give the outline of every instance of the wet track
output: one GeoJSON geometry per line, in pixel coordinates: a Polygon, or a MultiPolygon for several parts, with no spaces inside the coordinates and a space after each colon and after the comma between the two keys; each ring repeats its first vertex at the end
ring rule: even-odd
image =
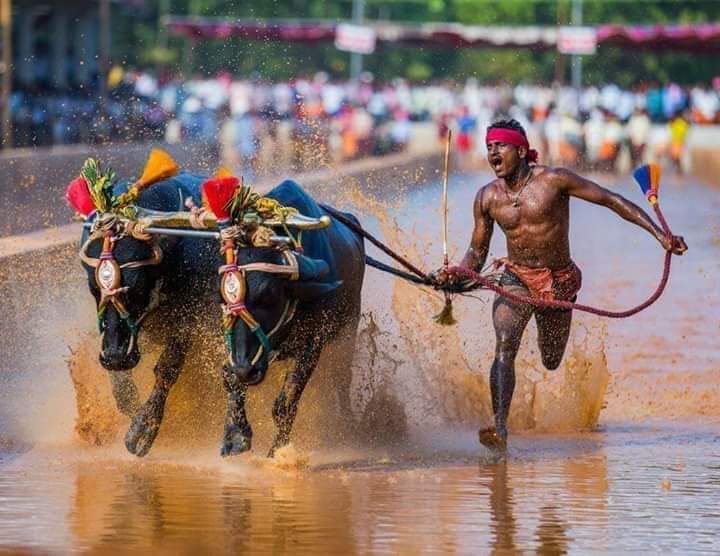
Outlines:
{"type": "MultiPolygon", "coordinates": [[[[714,551],[720,528],[720,346],[720,194],[695,182],[668,177],[663,184],[663,205],[671,226],[686,237],[691,251],[675,260],[668,292],[653,308],[628,321],[609,321],[578,315],[565,362],[557,372],[543,371],[534,346],[534,328],[531,324],[519,357],[510,457],[506,463],[493,461],[477,444],[475,431],[489,420],[486,379],[492,352],[488,294],[456,301],[459,327],[439,329],[428,318],[442,306],[439,297],[367,270],[363,321],[353,372],[354,427],[340,425],[343,413],[327,401],[332,356],[312,380],[300,409],[294,445],[271,462],[261,457],[272,433],[269,406],[279,378],[271,377],[250,407],[257,438],[256,453],[227,461],[218,456],[222,399],[220,388],[203,391],[198,402],[194,386],[213,383],[212,369],[199,372],[205,380],[184,377],[168,403],[167,421],[150,456],[140,461],[125,452],[120,439],[125,426],[107,403],[106,379],[93,364],[92,310],[70,249],[59,249],[48,259],[63,269],[48,292],[28,291],[21,270],[13,274],[12,309],[17,317],[2,332],[14,336],[4,362],[0,414],[0,548],[178,553],[209,551],[380,553],[527,551],[714,551]],[[101,447],[90,447],[73,433],[77,402],[65,361],[68,345],[75,351],[76,379],[87,390],[77,400],[94,439],[119,438],[101,447]],[[200,426],[188,426],[202,406],[200,426]],[[88,403],[102,409],[88,414],[88,403]]],[[[583,302],[617,309],[633,305],[652,292],[661,274],[662,254],[652,238],[599,208],[572,201],[572,244],[575,260],[584,270],[583,302]]],[[[413,258],[434,267],[440,259],[438,189],[436,184],[377,201],[351,188],[326,193],[339,206],[358,210],[363,221],[413,258]]],[[[464,175],[451,178],[451,237],[457,260],[467,244],[473,193],[488,175],[464,175]]],[[[635,187],[625,178],[616,184],[617,189],[640,203],[635,187]]],[[[497,257],[504,253],[502,235],[497,230],[490,250],[497,257]]]]}
{"type": "Polygon", "coordinates": [[[232,465],[214,458],[164,453],[141,464],[116,451],[72,453],[57,449],[29,454],[5,468],[0,479],[0,533],[4,546],[126,552],[194,553],[212,551],[267,553],[487,553],[493,551],[586,551],[715,552],[720,518],[716,502],[720,492],[720,466],[717,427],[683,427],[661,423],[575,436],[524,436],[516,440],[509,461],[494,463],[478,456],[473,435],[453,434],[451,454],[444,450],[435,455],[418,446],[398,454],[388,451],[373,454],[324,451],[309,469],[277,467],[255,457],[232,465]]]}

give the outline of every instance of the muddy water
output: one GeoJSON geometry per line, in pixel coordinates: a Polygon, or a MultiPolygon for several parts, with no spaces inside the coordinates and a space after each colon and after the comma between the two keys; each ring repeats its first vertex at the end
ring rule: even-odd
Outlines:
{"type": "MultiPolygon", "coordinates": [[[[663,202],[670,223],[692,247],[687,256],[675,260],[669,291],[653,308],[629,321],[605,321],[579,315],[564,364],[554,373],[541,369],[532,324],[519,357],[510,458],[505,462],[494,461],[476,443],[475,431],[490,421],[486,379],[492,351],[488,295],[455,301],[459,326],[443,330],[429,321],[442,305],[436,294],[413,288],[369,270],[358,346],[352,370],[352,417],[338,405],[333,371],[346,348],[329,355],[309,385],[299,414],[293,446],[271,462],[262,457],[273,431],[269,408],[283,372],[281,368],[253,395],[249,415],[255,427],[256,452],[227,462],[217,456],[223,405],[214,365],[196,361],[168,402],[167,420],[149,457],[140,462],[125,452],[120,440],[127,423],[114,412],[102,372],[93,366],[92,311],[71,269],[45,303],[53,308],[41,322],[26,323],[3,385],[0,439],[0,548],[56,551],[195,553],[202,551],[369,553],[560,551],[713,551],[720,528],[720,397],[717,386],[720,375],[720,217],[720,197],[700,185],[666,179],[663,202]],[[75,392],[65,366],[66,344],[75,352],[75,392]],[[60,340],[42,338],[63,315],[67,317],[60,340]]],[[[600,209],[572,201],[573,253],[586,278],[581,301],[620,309],[637,303],[655,287],[663,257],[653,240],[600,209]]],[[[360,211],[363,222],[427,267],[440,261],[438,184],[378,201],[350,188],[339,205],[360,211]]],[[[467,245],[471,198],[487,175],[464,175],[451,179],[452,247],[457,259],[467,245]]],[[[38,301],[17,288],[16,311],[32,311],[38,301]]],[[[147,385],[154,351],[147,345],[146,364],[135,373],[147,385]]],[[[496,257],[505,253],[500,232],[490,247],[496,257]]],[[[617,189],[637,199],[631,184],[622,182],[617,189]]]]}
{"type": "Polygon", "coordinates": [[[0,478],[0,538],[5,546],[121,552],[200,553],[210,551],[266,553],[477,553],[537,550],[555,554],[568,548],[577,551],[714,551],[720,528],[720,513],[716,504],[720,491],[720,439],[716,429],[670,425],[661,423],[575,436],[538,436],[518,438],[508,462],[489,462],[477,454],[472,435],[453,434],[452,449],[433,454],[422,447],[380,454],[327,452],[312,456],[309,468],[279,467],[254,458],[241,464],[222,462],[213,455],[157,454],[141,464],[119,453],[69,453],[59,449],[36,451],[6,466],[0,478]]]}

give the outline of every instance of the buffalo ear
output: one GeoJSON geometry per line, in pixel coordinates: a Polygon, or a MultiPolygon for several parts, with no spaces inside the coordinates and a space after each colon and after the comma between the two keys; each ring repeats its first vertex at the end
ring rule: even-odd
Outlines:
{"type": "Polygon", "coordinates": [[[303,255],[295,255],[298,263],[298,272],[300,281],[314,281],[324,278],[329,272],[329,266],[324,260],[311,258],[303,255]]]}
{"type": "Polygon", "coordinates": [[[314,281],[299,281],[288,283],[288,292],[290,296],[301,301],[311,301],[325,296],[332,293],[342,285],[343,281],[338,281],[326,283],[314,281]]]}

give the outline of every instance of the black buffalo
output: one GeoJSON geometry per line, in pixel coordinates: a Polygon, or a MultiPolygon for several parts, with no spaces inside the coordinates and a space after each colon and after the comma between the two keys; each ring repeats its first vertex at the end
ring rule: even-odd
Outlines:
{"type": "MultiPolygon", "coordinates": [[[[333,218],[327,229],[302,232],[302,254],[297,254],[300,272],[299,280],[289,280],[287,276],[263,271],[245,272],[246,290],[244,305],[265,334],[274,331],[262,350],[262,335],[251,330],[244,319],[237,318],[228,333],[228,360],[223,369],[224,385],[228,393],[228,406],[221,452],[223,456],[241,453],[251,448],[252,430],[245,413],[245,401],[248,386],[262,381],[268,369],[272,353],[279,358],[294,358],[296,366],[288,374],[271,412],[278,430],[269,455],[288,442],[301,395],[317,364],[323,348],[330,342],[344,335],[354,337],[360,316],[362,288],[365,260],[363,239],[333,218]],[[295,304],[294,318],[285,324],[283,313],[295,304]]],[[[306,216],[318,218],[328,214],[295,182],[286,180],[266,195],[285,206],[293,207],[306,216]]],[[[287,264],[280,249],[270,247],[241,247],[235,252],[239,266],[255,263],[287,264]]]]}
{"type": "MultiPolygon", "coordinates": [[[[201,317],[203,308],[216,299],[216,278],[217,243],[213,240],[158,236],[145,240],[122,234],[121,226],[108,230],[117,236],[112,253],[120,268],[120,286],[123,291],[116,296],[121,304],[107,303],[104,310],[97,313],[102,339],[99,361],[109,371],[113,393],[118,409],[133,418],[125,439],[125,445],[130,452],[139,456],[147,454],[158,432],[168,394],[180,374],[188,346],[189,333],[201,317]],[[137,340],[144,315],[153,308],[159,298],[165,298],[167,314],[162,326],[152,328],[164,348],[154,369],[155,383],[148,400],[141,406],[137,389],[130,372],[140,361],[140,351],[137,340]],[[158,254],[162,254],[159,263],[132,268],[124,265],[131,262],[150,261],[158,254]]],[[[184,201],[189,196],[199,205],[202,177],[186,174],[180,175],[155,184],[141,191],[136,205],[149,209],[170,212],[185,210],[184,201]]],[[[102,297],[94,267],[84,264],[87,273],[89,289],[99,305],[102,297]]],[[[103,237],[98,237],[85,246],[84,251],[89,258],[99,260],[103,248],[103,237]]],[[[90,236],[86,229],[81,240],[84,246],[90,236]]],[[[123,190],[119,186],[116,195],[123,190]]]]}

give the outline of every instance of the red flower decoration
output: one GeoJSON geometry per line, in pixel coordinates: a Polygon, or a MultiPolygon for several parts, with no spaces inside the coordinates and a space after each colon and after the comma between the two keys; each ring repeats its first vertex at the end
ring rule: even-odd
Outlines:
{"type": "Polygon", "coordinates": [[[229,206],[231,200],[239,184],[239,179],[234,176],[210,178],[201,185],[203,198],[219,221],[226,221],[230,219],[229,206]]]}
{"type": "Polygon", "coordinates": [[[89,190],[88,184],[84,177],[80,176],[71,181],[68,186],[65,193],[65,197],[70,206],[79,213],[87,218],[96,208],[89,190]]]}

